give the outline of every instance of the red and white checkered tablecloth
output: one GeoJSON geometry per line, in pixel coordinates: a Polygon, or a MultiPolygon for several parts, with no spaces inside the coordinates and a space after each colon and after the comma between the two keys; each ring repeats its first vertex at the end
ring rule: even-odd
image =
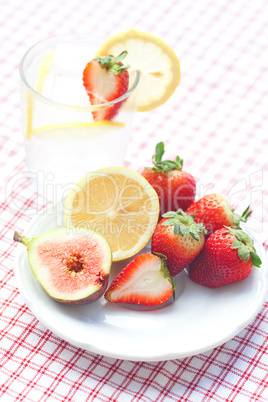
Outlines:
{"type": "Polygon", "coordinates": [[[157,110],[137,115],[126,158],[126,166],[138,171],[150,162],[156,142],[164,140],[169,158],[178,154],[184,159],[184,168],[198,178],[198,196],[214,191],[225,194],[240,211],[250,202],[254,212],[248,227],[257,234],[268,248],[267,156],[268,152],[268,114],[267,110],[268,86],[267,40],[268,36],[268,3],[264,0],[203,0],[199,1],[181,0],[146,0],[133,2],[105,0],[78,1],[48,0],[32,0],[26,3],[19,0],[0,0],[1,71],[0,142],[0,213],[0,392],[0,400],[4,402],[15,401],[106,401],[156,402],[171,401],[236,401],[268,401],[268,297],[254,320],[233,339],[210,351],[189,358],[158,362],[135,362],[110,358],[80,349],[59,338],[42,325],[26,306],[17,288],[13,272],[16,246],[12,240],[14,230],[23,230],[32,218],[33,213],[45,207],[41,197],[33,191],[30,184],[22,175],[26,168],[21,126],[19,82],[19,62],[25,51],[38,40],[53,34],[80,33],[99,33],[104,37],[131,28],[151,33],[161,38],[172,47],[180,59],[182,74],[181,84],[173,96],[157,110]],[[17,179],[15,186],[11,184],[15,174],[17,179]]]}

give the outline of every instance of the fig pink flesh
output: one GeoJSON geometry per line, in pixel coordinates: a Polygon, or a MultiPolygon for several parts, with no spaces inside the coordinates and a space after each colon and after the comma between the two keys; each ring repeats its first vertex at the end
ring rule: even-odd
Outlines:
{"type": "Polygon", "coordinates": [[[102,269],[105,256],[104,251],[99,245],[97,241],[87,236],[81,236],[78,238],[59,242],[55,241],[50,241],[44,242],[38,246],[37,251],[41,263],[48,270],[51,283],[53,283],[54,288],[60,292],[75,293],[77,290],[85,288],[90,284],[94,285],[101,286],[107,274],[102,269]]]}

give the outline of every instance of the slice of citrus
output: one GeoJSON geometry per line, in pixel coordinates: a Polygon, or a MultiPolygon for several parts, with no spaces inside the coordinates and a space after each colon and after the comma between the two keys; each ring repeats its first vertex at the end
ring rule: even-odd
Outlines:
{"type": "MultiPolygon", "coordinates": [[[[75,130],[88,129],[96,130],[95,133],[98,134],[98,130],[103,129],[115,128],[116,129],[124,128],[125,124],[121,122],[108,121],[104,120],[103,121],[85,122],[74,122],[66,123],[52,124],[39,127],[32,131],[32,135],[34,135],[45,132],[46,133],[50,132],[53,133],[62,131],[64,134],[64,130],[71,131],[75,134],[75,130]]],[[[85,135],[87,134],[92,135],[91,130],[85,130],[85,135]]]]}
{"type": "Polygon", "coordinates": [[[109,167],[92,172],[86,176],[72,189],[67,198],[65,205],[64,219],[66,227],[84,227],[95,231],[103,235],[109,243],[112,250],[113,257],[113,261],[119,261],[130,257],[136,254],[147,244],[151,237],[157,224],[159,215],[159,203],[157,194],[150,184],[138,173],[126,168],[120,167],[109,167]]]}
{"type": "Polygon", "coordinates": [[[122,33],[112,36],[101,46],[96,55],[101,56],[106,56],[110,54],[117,55],[126,49],[128,53],[124,60],[124,64],[129,64],[132,69],[140,70],[141,76],[139,85],[138,102],[137,111],[147,111],[155,108],[162,104],[172,95],[179,83],[180,79],[180,65],[176,55],[172,49],[164,42],[155,36],[132,29],[122,33]]]}
{"type": "MultiPolygon", "coordinates": [[[[49,50],[41,61],[38,72],[36,80],[35,89],[37,92],[42,93],[42,92],[46,78],[47,75],[52,65],[53,61],[53,50],[49,50]]],[[[31,137],[32,133],[33,111],[33,99],[32,94],[28,93],[27,94],[28,105],[27,108],[27,115],[26,134],[26,138],[29,140],[31,137]]]]}
{"type": "Polygon", "coordinates": [[[53,62],[54,53],[52,49],[48,51],[45,56],[42,60],[39,67],[38,76],[37,75],[35,90],[39,93],[41,94],[42,93],[46,78],[52,66],[53,62]]]}

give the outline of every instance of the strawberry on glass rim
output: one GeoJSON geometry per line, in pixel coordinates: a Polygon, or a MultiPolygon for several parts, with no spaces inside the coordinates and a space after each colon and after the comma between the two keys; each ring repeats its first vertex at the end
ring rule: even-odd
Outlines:
{"type": "Polygon", "coordinates": [[[162,40],[151,34],[139,31],[134,29],[131,29],[124,32],[116,34],[107,39],[99,49],[97,53],[98,56],[106,56],[112,54],[118,54],[125,50],[128,52],[125,61],[131,66],[130,73],[135,70],[140,72],[139,90],[137,100],[137,112],[144,112],[149,111],[158,107],[167,101],[174,92],[180,81],[180,63],[174,51],[162,40]]]}
{"type": "MultiPolygon", "coordinates": [[[[128,65],[123,65],[122,60],[127,56],[127,51],[123,51],[116,57],[110,55],[105,57],[97,56],[87,64],[83,72],[83,83],[92,105],[100,105],[114,100],[119,98],[127,92],[129,83],[129,74],[127,70],[130,66],[128,65]]],[[[93,117],[95,121],[112,120],[116,115],[125,99],[121,101],[117,102],[109,107],[101,108],[92,112],[93,117]]]]}
{"type": "MultiPolygon", "coordinates": [[[[83,80],[85,88],[88,94],[92,105],[98,105],[118,99],[127,92],[129,83],[133,82],[133,72],[136,71],[139,77],[139,90],[137,98],[137,111],[142,112],[154,109],[166,102],[174,92],[180,81],[180,66],[178,58],[172,49],[163,41],[153,35],[133,29],[114,35],[107,39],[98,50],[94,59],[88,63],[83,73],[83,80]],[[123,66],[121,61],[125,58],[127,65],[123,66]],[[119,54],[117,57],[111,56],[119,54]]],[[[118,112],[124,100],[120,100],[113,105],[104,109],[99,108],[93,115],[95,121],[110,120],[114,118],[118,112]]]]}

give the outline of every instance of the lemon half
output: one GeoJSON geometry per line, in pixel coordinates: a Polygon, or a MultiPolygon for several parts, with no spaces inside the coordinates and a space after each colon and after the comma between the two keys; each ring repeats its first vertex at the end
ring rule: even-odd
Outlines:
{"type": "Polygon", "coordinates": [[[157,194],[150,184],[138,173],[126,168],[120,167],[109,167],[92,172],[83,178],[71,191],[66,199],[64,218],[66,227],[88,228],[101,234],[107,239],[112,251],[113,261],[119,261],[131,257],[140,251],[149,241],[154,231],[158,221],[159,211],[159,203],[157,194]]]}

